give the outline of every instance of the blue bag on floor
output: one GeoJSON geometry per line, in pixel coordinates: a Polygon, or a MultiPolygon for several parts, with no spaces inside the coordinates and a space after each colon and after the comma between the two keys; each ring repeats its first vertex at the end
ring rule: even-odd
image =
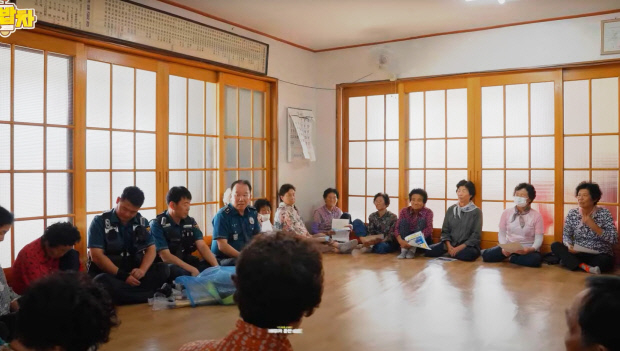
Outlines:
{"type": "Polygon", "coordinates": [[[188,276],[180,276],[175,279],[175,283],[183,285],[185,289],[188,298],[192,306],[211,304],[217,304],[230,305],[234,304],[233,294],[236,290],[231,277],[236,271],[234,266],[218,266],[207,268],[196,277],[188,276]]]}

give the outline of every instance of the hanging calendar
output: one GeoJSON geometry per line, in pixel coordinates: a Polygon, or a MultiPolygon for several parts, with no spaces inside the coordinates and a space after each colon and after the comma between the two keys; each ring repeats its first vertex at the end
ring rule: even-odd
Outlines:
{"type": "Polygon", "coordinates": [[[316,157],[312,141],[313,135],[314,116],[312,110],[293,108],[288,108],[288,119],[287,140],[288,162],[291,162],[295,159],[307,159],[311,161],[316,161],[316,157]]]}
{"type": "Polygon", "coordinates": [[[43,23],[49,26],[65,28],[142,49],[155,49],[166,54],[199,60],[232,68],[266,75],[268,66],[268,44],[250,39],[139,4],[125,0],[19,0],[15,2],[22,8],[34,8],[38,24],[43,23]]]}

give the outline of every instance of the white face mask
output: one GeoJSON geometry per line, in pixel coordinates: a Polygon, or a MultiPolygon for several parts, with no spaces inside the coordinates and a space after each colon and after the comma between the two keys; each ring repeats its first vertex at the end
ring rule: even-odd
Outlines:
{"type": "Polygon", "coordinates": [[[259,216],[261,216],[263,221],[270,221],[270,215],[268,214],[259,214],[259,216]]]}
{"type": "Polygon", "coordinates": [[[516,206],[521,207],[526,207],[528,199],[523,197],[514,196],[514,202],[516,206]]]}

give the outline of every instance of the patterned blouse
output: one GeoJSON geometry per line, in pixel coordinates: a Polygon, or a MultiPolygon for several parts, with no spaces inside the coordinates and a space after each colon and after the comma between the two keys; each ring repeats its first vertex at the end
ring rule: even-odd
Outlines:
{"type": "Polygon", "coordinates": [[[0,269],[0,316],[10,313],[10,303],[15,299],[19,297],[7,283],[6,277],[1,266],[0,269]]]}
{"type": "Polygon", "coordinates": [[[388,210],[381,218],[378,211],[369,215],[368,230],[368,235],[372,235],[381,234],[385,235],[384,241],[392,242],[394,238],[394,231],[395,225],[397,221],[397,216],[388,210]]]}
{"type": "Polygon", "coordinates": [[[342,210],[336,206],[330,211],[325,205],[314,211],[313,217],[313,221],[311,225],[311,230],[312,234],[323,233],[332,230],[332,219],[340,219],[343,214],[342,210]]]}
{"type": "Polygon", "coordinates": [[[294,205],[292,206],[287,205],[283,202],[281,202],[278,207],[275,214],[274,218],[274,229],[283,231],[288,232],[292,232],[298,235],[301,235],[307,237],[311,237],[306,227],[304,222],[297,209],[294,205]]]}
{"type": "Polygon", "coordinates": [[[433,242],[428,240],[431,239],[433,227],[433,213],[431,209],[424,207],[421,209],[417,215],[415,215],[413,209],[409,207],[401,209],[398,218],[398,220],[394,228],[394,235],[399,236],[398,229],[401,221],[406,220],[409,224],[409,234],[420,231],[424,234],[425,238],[429,244],[433,242]]]}
{"type": "Polygon", "coordinates": [[[617,231],[611,214],[608,209],[601,207],[596,207],[592,217],[594,221],[603,231],[602,235],[597,235],[590,227],[582,223],[582,216],[578,208],[571,209],[568,213],[566,217],[563,233],[563,239],[564,243],[571,245],[577,244],[590,249],[613,256],[613,246],[618,242],[617,231]]]}
{"type": "Polygon", "coordinates": [[[236,328],[221,340],[204,340],[191,342],[182,346],[178,351],[274,351],[293,351],[292,346],[286,334],[272,334],[268,332],[268,329],[264,329],[245,322],[239,319],[236,323],[236,328]]]}

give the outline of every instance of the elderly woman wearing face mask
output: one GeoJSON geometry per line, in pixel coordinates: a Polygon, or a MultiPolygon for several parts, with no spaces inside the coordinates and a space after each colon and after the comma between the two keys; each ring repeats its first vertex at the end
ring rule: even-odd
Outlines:
{"type": "Polygon", "coordinates": [[[508,258],[510,262],[519,265],[531,267],[541,267],[542,257],[539,251],[543,241],[544,229],[543,219],[540,213],[531,208],[531,204],[536,196],[535,188],[531,184],[525,183],[521,183],[515,187],[514,194],[514,199],[515,207],[508,208],[503,213],[500,220],[498,236],[498,240],[500,244],[514,243],[520,243],[523,247],[523,249],[510,253],[498,246],[485,250],[482,254],[483,261],[488,262],[500,262],[508,258]]]}

